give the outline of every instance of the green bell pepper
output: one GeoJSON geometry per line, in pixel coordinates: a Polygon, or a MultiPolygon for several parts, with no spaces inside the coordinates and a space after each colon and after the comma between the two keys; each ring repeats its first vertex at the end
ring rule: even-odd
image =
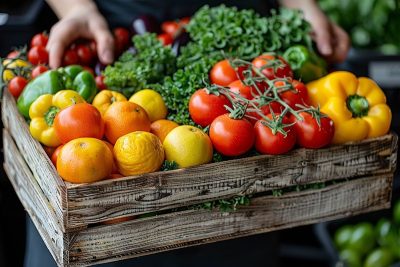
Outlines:
{"type": "Polygon", "coordinates": [[[17,101],[17,106],[19,111],[25,118],[29,118],[29,109],[32,103],[40,96],[44,94],[54,94],[63,89],[64,89],[64,85],[60,77],[59,73],[55,70],[49,70],[27,84],[22,93],[19,97],[17,101]]]}
{"type": "Polygon", "coordinates": [[[302,45],[296,45],[289,48],[285,51],[283,55],[284,59],[288,62],[294,72],[296,78],[300,80],[305,83],[318,79],[327,74],[327,66],[325,61],[314,52],[302,45]]]}
{"type": "Polygon", "coordinates": [[[17,101],[17,106],[20,112],[24,117],[29,118],[29,109],[32,103],[40,96],[44,94],[54,94],[63,89],[71,89],[76,91],[90,104],[97,92],[96,84],[93,75],[80,66],[78,65],[71,65],[64,68],[60,68],[56,70],[52,70],[45,73],[28,83],[28,84],[17,101]]]}

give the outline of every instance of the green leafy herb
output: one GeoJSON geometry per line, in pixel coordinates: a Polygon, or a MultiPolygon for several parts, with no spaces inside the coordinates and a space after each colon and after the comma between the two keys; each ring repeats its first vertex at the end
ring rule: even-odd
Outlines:
{"type": "Polygon", "coordinates": [[[161,171],[167,171],[172,170],[179,169],[179,165],[174,161],[171,161],[165,160],[161,168],[161,171]]]}
{"type": "Polygon", "coordinates": [[[250,204],[250,200],[251,196],[236,196],[234,197],[229,199],[221,200],[217,200],[203,203],[196,205],[193,206],[194,209],[203,209],[210,210],[217,209],[222,212],[229,212],[236,211],[238,207],[242,206],[246,206],[250,204]]]}
{"type": "Polygon", "coordinates": [[[110,89],[122,92],[125,96],[129,97],[135,92],[146,87],[150,84],[162,82],[165,76],[173,74],[176,68],[176,59],[170,47],[163,46],[161,42],[157,38],[155,34],[147,34],[133,36],[133,42],[137,52],[134,55],[131,51],[126,51],[113,66],[108,66],[105,70],[104,74],[105,78],[105,82],[110,89]]]}

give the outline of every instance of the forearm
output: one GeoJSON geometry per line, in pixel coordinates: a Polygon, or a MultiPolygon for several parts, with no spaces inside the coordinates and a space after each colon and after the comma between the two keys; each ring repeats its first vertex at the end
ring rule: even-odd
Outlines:
{"type": "Polygon", "coordinates": [[[299,9],[303,10],[311,7],[315,7],[318,6],[316,0],[279,0],[279,3],[283,6],[289,8],[299,9]]]}
{"type": "Polygon", "coordinates": [[[97,10],[96,4],[91,0],[46,0],[46,1],[59,18],[61,19],[63,18],[72,12],[79,11],[79,12],[84,11],[86,12],[89,11],[97,10]]]}

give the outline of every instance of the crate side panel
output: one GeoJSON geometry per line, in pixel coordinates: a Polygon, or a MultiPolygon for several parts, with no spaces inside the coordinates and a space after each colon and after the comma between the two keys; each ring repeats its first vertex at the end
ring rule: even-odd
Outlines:
{"type": "Polygon", "coordinates": [[[64,182],[59,177],[53,165],[40,144],[40,143],[33,139],[29,131],[29,127],[22,116],[19,113],[13,96],[6,89],[3,94],[2,109],[2,118],[4,126],[13,138],[23,157],[27,163],[38,183],[54,209],[61,222],[65,223],[66,221],[65,214],[66,208],[66,188],[64,182]]]}
{"type": "Polygon", "coordinates": [[[243,207],[232,213],[223,213],[216,211],[193,210],[151,217],[146,219],[86,229],[78,233],[70,245],[70,258],[72,266],[78,266],[120,260],[190,246],[213,242],[249,235],[330,220],[370,211],[389,207],[391,195],[392,173],[380,176],[364,178],[333,185],[323,189],[289,193],[279,197],[267,196],[253,199],[251,206],[243,207]]]}
{"type": "Polygon", "coordinates": [[[63,231],[53,208],[44,194],[33,175],[7,131],[3,130],[4,157],[4,168],[21,202],[31,218],[39,232],[41,236],[56,262],[60,265],[65,261],[63,250],[64,250],[64,246],[63,231]]]}
{"type": "Polygon", "coordinates": [[[396,166],[397,152],[397,137],[394,133],[376,139],[317,150],[297,149],[286,155],[274,156],[261,156],[227,161],[190,168],[166,172],[153,173],[131,178],[131,177],[89,184],[77,185],[67,184],[68,190],[69,224],[70,228],[96,223],[112,218],[135,214],[139,214],[156,210],[185,206],[217,199],[227,198],[240,194],[252,194],[295,185],[327,181],[340,178],[349,178],[393,172],[396,166]]]}

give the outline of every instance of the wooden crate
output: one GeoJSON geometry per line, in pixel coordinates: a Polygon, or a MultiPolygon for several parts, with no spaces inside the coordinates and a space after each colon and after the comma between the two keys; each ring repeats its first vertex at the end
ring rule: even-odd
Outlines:
{"type": "Polygon", "coordinates": [[[390,207],[392,182],[397,158],[397,135],[393,133],[379,138],[317,150],[298,149],[282,156],[259,156],[214,163],[191,168],[104,181],[88,184],[70,184],[62,181],[40,144],[31,137],[27,124],[17,110],[14,98],[5,90],[2,105],[4,156],[4,166],[17,194],[54,258],[59,266],[83,266],[120,260],[179,248],[229,239],[324,221],[390,207]],[[253,195],[250,205],[241,207],[233,212],[187,208],[193,205],[213,200],[226,199],[240,195],[253,195]],[[291,188],[297,185],[314,184],[325,181],[325,188],[286,192],[280,196],[271,195],[272,190],[291,188]],[[104,220],[148,213],[162,210],[160,215],[108,225],[101,224],[104,220]]]}

